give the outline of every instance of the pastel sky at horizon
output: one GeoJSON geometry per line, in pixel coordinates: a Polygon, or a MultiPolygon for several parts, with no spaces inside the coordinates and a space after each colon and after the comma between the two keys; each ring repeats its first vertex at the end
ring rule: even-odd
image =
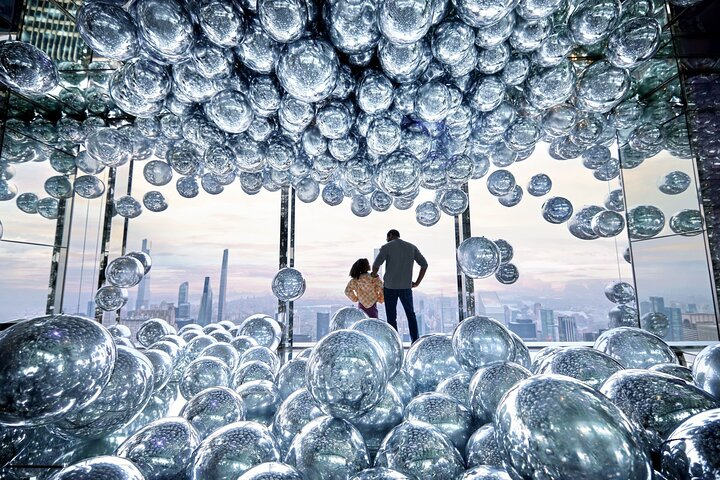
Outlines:
{"type": "MultiPolygon", "coordinates": [[[[532,175],[543,172],[553,178],[553,189],[547,197],[535,198],[527,194],[519,205],[513,208],[502,207],[485,189],[485,178],[470,183],[470,204],[473,235],[505,239],[513,245],[521,279],[516,284],[504,287],[492,278],[475,281],[476,289],[521,297],[564,299],[567,303],[604,302],[603,285],[619,279],[632,282],[632,268],[621,258],[628,241],[625,232],[616,239],[580,240],[570,235],[565,225],[552,225],[541,218],[541,206],[548,196],[566,196],[578,208],[588,203],[601,205],[607,192],[620,182],[600,182],[577,160],[561,162],[549,158],[544,144],[530,158],[509,167],[523,189],[532,175]]],[[[152,187],[142,179],[142,163],[136,163],[132,193],[137,199],[152,188],[162,191],[171,207],[160,215],[147,211],[129,223],[128,250],[139,249],[143,237],[152,241],[153,266],[151,288],[153,299],[176,301],[178,284],[188,280],[192,300],[198,303],[204,276],[210,276],[216,293],[223,248],[230,248],[228,300],[246,295],[266,295],[278,266],[279,192],[246,196],[236,182],[215,198],[203,192],[193,200],[180,197],[174,190],[174,181],[162,188],[152,187]]],[[[370,257],[383,242],[388,228],[400,229],[403,238],[418,245],[431,266],[421,288],[428,295],[455,295],[456,283],[454,229],[453,219],[445,215],[435,227],[425,228],[415,222],[414,208],[403,212],[395,209],[361,218],[351,215],[349,198],[338,207],[329,207],[319,199],[311,205],[297,201],[295,264],[308,281],[307,299],[341,298],[350,266],[358,257],[370,257]]],[[[636,278],[641,299],[655,294],[680,301],[712,305],[712,295],[705,257],[704,236],[676,237],[634,243],[636,278]]],[[[0,256],[0,318],[10,318],[39,313],[45,305],[51,248],[0,242],[0,256]]],[[[76,200],[65,304],[66,311],[84,310],[96,284],[96,252],[101,200],[76,200]]],[[[666,213],[666,219],[683,208],[698,208],[694,189],[671,198],[657,191],[656,178],[674,169],[692,174],[692,162],[669,157],[665,152],[635,169],[623,171],[630,207],[643,202],[657,205],[666,213]]],[[[12,202],[0,202],[0,218],[5,228],[4,239],[53,244],[56,223],[19,212],[12,202]]],[[[18,192],[32,191],[41,195],[43,179],[53,174],[47,164],[17,165],[18,192]]],[[[123,219],[114,218],[111,259],[119,253],[123,219]]],[[[432,192],[423,192],[417,202],[432,198],[432,192]]],[[[123,174],[121,170],[118,185],[123,185],[123,174]]]]}

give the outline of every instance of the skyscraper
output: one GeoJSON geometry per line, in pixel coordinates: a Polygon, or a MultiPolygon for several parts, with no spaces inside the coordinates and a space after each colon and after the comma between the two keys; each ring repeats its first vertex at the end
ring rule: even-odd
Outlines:
{"type": "Polygon", "coordinates": [[[558,329],[554,319],[554,314],[553,310],[549,309],[540,309],[540,317],[542,337],[542,341],[558,341],[558,329]]]}
{"type": "Polygon", "coordinates": [[[316,341],[318,341],[326,335],[329,331],[329,320],[330,316],[329,312],[316,312],[316,341]]]}
{"type": "Polygon", "coordinates": [[[559,316],[558,319],[559,337],[559,341],[564,342],[572,342],[577,341],[577,328],[576,321],[574,316],[559,316]]]}
{"type": "Polygon", "coordinates": [[[213,296],[212,289],[210,283],[210,277],[205,277],[202,297],[200,306],[200,310],[198,316],[198,324],[205,326],[212,323],[212,310],[213,296]]]}
{"type": "Polygon", "coordinates": [[[223,252],[223,257],[221,271],[218,304],[218,309],[217,320],[220,321],[224,319],[223,314],[226,298],[227,278],[228,262],[228,258],[229,250],[226,248],[223,252]]]}
{"type": "Polygon", "coordinates": [[[189,282],[183,282],[179,287],[178,295],[178,299],[177,318],[186,319],[190,318],[189,288],[189,282]]]}
{"type": "Polygon", "coordinates": [[[652,311],[658,313],[665,313],[665,310],[664,297],[655,297],[651,296],[649,298],[651,305],[652,311]]]}
{"type": "MultiPolygon", "coordinates": [[[[135,310],[140,310],[149,308],[150,300],[150,273],[146,274],[138,285],[138,286],[135,310]]],[[[148,239],[143,239],[141,251],[149,255],[150,255],[150,245],[148,239]]]]}

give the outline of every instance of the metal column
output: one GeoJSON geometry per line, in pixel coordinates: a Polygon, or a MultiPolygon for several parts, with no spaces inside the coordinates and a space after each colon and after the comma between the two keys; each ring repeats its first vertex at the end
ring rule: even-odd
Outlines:
{"type": "MultiPolygon", "coordinates": [[[[473,279],[464,274],[461,269],[459,264],[456,259],[457,279],[458,311],[458,322],[462,322],[466,318],[475,315],[474,284],[473,279]]],[[[455,230],[455,244],[456,250],[463,241],[471,236],[471,227],[469,197],[469,192],[467,184],[462,185],[462,191],[468,195],[468,208],[459,216],[455,216],[454,220],[455,230]]]]}
{"type": "Polygon", "coordinates": [[[62,313],[62,309],[65,289],[65,281],[67,274],[68,258],[69,248],[73,217],[74,195],[66,199],[61,199],[58,204],[58,216],[49,277],[48,296],[46,310],[46,315],[54,315],[62,313]]]}
{"type": "MultiPolygon", "coordinates": [[[[295,193],[293,187],[283,187],[281,191],[280,231],[279,246],[279,269],[287,267],[294,267],[295,210],[295,193]]],[[[283,328],[281,342],[278,351],[281,361],[284,363],[292,358],[293,342],[293,320],[294,302],[291,301],[287,302],[278,300],[278,305],[277,318],[283,328]]]]}

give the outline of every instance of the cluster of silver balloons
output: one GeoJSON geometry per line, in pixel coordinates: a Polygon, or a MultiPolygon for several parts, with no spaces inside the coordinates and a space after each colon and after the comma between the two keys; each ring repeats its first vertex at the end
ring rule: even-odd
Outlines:
{"type": "Polygon", "coordinates": [[[137,286],[149,272],[152,266],[152,259],[148,253],[141,251],[134,251],[113,260],[107,265],[105,272],[105,277],[107,285],[101,287],[96,291],[95,298],[96,305],[103,311],[115,311],[124,307],[128,300],[128,293],[127,289],[137,286]]]}
{"type": "Polygon", "coordinates": [[[457,261],[463,272],[468,276],[475,279],[488,277],[494,274],[497,281],[503,284],[513,284],[519,279],[519,269],[511,261],[514,256],[514,249],[506,240],[500,239],[493,241],[485,237],[469,237],[460,244],[457,249],[457,261]]]}
{"type": "MultiPolygon", "coordinates": [[[[663,43],[664,9],[650,1],[588,0],[575,2],[528,0],[499,1],[469,0],[333,0],[325,2],[310,0],[141,0],[129,3],[85,1],[74,16],[79,34],[97,54],[120,65],[111,73],[95,74],[88,89],[77,88],[84,75],[65,65],[59,69],[42,51],[26,43],[11,41],[0,43],[0,81],[22,94],[39,95],[57,91],[62,117],[57,121],[13,119],[3,148],[4,170],[15,164],[52,156],[36,142],[72,147],[48,158],[59,174],[47,180],[45,199],[27,191],[16,198],[19,209],[51,218],[57,216],[57,200],[74,194],[96,199],[106,188],[96,175],[105,168],[122,166],[131,160],[148,160],[142,171],[149,184],[160,187],[173,181],[179,194],[192,199],[202,190],[216,195],[237,179],[247,194],[293,186],[300,201],[311,202],[320,197],[331,206],[350,198],[352,214],[363,217],[375,211],[412,208],[421,188],[435,191],[435,199],[416,204],[416,221],[431,226],[443,215],[460,215],[469,205],[463,184],[486,176],[486,190],[507,208],[521,203],[524,191],[507,167],[530,156],[539,142],[548,142],[550,156],[558,160],[580,159],[601,182],[617,178],[621,168],[633,168],[664,149],[681,158],[690,156],[686,128],[674,118],[672,86],[644,99],[668,73],[668,62],[652,59],[663,43]],[[609,147],[622,138],[621,160],[614,158],[609,147]],[[71,182],[66,175],[77,167],[85,174],[71,182]],[[125,117],[133,121],[104,121],[125,117]]],[[[647,238],[664,225],[664,215],[654,205],[637,206],[625,216],[615,207],[586,206],[576,211],[565,197],[551,197],[543,204],[542,215],[549,223],[568,223],[571,234],[584,240],[618,235],[627,223],[634,238],[647,238]]],[[[116,213],[132,219],[146,209],[157,213],[169,208],[162,192],[153,189],[140,200],[127,195],[116,200],[116,213]]],[[[674,215],[669,224],[678,233],[695,232],[702,221],[697,210],[685,210],[674,215]]],[[[661,181],[660,191],[676,195],[690,184],[682,172],[671,172],[661,181]]],[[[546,196],[553,186],[549,176],[541,172],[530,179],[525,189],[531,196],[546,196]]],[[[5,175],[0,178],[0,201],[14,198],[18,191],[5,175]]]]}
{"type": "Polygon", "coordinates": [[[228,320],[205,326],[187,325],[178,330],[159,319],[147,320],[132,339],[128,328],[117,324],[108,329],[89,319],[64,315],[34,318],[18,322],[0,336],[0,347],[6,356],[0,367],[0,437],[4,446],[0,460],[13,479],[31,475],[54,480],[109,478],[124,480],[234,478],[247,480],[336,478],[357,479],[528,479],[623,478],[628,480],[714,478],[720,474],[715,441],[720,427],[720,344],[707,347],[697,356],[692,370],[681,366],[671,348],[660,337],[636,328],[620,327],[603,332],[593,347],[546,347],[531,359],[527,346],[499,321],[483,316],[468,317],[451,334],[425,334],[405,353],[398,333],[384,321],[368,318],[353,306],[336,313],[330,333],[291,360],[280,361],[281,324],[259,313],[236,325],[228,320]]]}

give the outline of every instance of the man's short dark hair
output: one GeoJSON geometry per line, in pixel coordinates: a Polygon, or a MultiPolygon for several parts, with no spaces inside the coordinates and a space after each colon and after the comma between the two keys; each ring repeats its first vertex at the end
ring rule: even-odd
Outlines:
{"type": "Polygon", "coordinates": [[[387,236],[391,236],[395,237],[400,238],[400,234],[397,229],[392,229],[388,231],[387,236]]]}

